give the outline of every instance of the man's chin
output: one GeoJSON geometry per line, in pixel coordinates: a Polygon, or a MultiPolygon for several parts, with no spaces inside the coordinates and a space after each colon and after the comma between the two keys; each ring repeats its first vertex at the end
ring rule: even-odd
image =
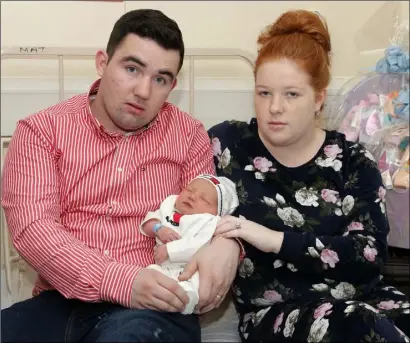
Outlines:
{"type": "Polygon", "coordinates": [[[143,121],[143,120],[136,122],[134,119],[132,122],[130,121],[124,123],[120,123],[118,126],[126,133],[131,133],[139,131],[145,129],[143,128],[147,128],[150,122],[148,121],[143,121]]]}

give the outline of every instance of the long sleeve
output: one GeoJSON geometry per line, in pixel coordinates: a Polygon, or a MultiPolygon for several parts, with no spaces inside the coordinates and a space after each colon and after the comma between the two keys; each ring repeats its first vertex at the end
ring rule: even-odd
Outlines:
{"type": "Polygon", "coordinates": [[[385,191],[383,187],[381,176],[376,165],[364,154],[357,152],[351,158],[348,168],[355,177],[357,181],[353,187],[348,186],[349,182],[345,184],[345,195],[341,200],[339,212],[342,229],[339,235],[319,235],[309,232],[286,231],[281,249],[278,254],[278,260],[293,264],[301,273],[320,273],[326,278],[350,282],[365,283],[378,277],[387,254],[387,237],[389,230],[388,222],[385,212],[385,205],[384,201],[385,191]]]}
{"type": "Polygon", "coordinates": [[[215,175],[215,169],[210,142],[206,131],[203,126],[198,124],[197,129],[193,135],[191,142],[190,148],[185,164],[183,165],[181,177],[181,186],[184,187],[194,178],[200,174],[210,174],[215,175]]]}
{"type": "Polygon", "coordinates": [[[159,220],[164,225],[170,227],[163,221],[166,216],[171,214],[174,208],[175,202],[177,198],[177,195],[170,195],[161,203],[160,208],[155,211],[152,211],[148,212],[142,221],[139,228],[141,233],[147,236],[149,235],[143,230],[143,225],[150,220],[155,219],[159,220]]]}
{"type": "Polygon", "coordinates": [[[141,268],[136,265],[129,265],[116,262],[113,258],[106,256],[96,249],[87,246],[67,231],[60,221],[60,183],[58,167],[58,151],[52,146],[52,138],[47,136],[41,131],[29,120],[19,122],[9,147],[4,166],[2,180],[2,202],[11,238],[18,253],[50,284],[67,298],[74,298],[90,302],[107,301],[121,304],[127,307],[131,306],[131,294],[133,281],[141,268]]]}
{"type": "MultiPolygon", "coordinates": [[[[208,135],[211,143],[213,159],[216,169],[217,176],[223,176],[228,178],[235,182],[236,180],[234,174],[239,167],[238,163],[231,157],[231,150],[234,150],[234,146],[237,145],[238,139],[241,134],[238,134],[238,130],[236,125],[241,125],[246,126],[246,123],[237,122],[233,125],[228,121],[224,121],[208,130],[208,135]]],[[[246,251],[241,239],[235,237],[235,240],[238,244],[240,248],[240,253],[239,260],[242,261],[246,255],[246,251]]],[[[243,199],[242,186],[237,182],[237,190],[239,197],[243,199]]],[[[246,130],[242,136],[246,136],[246,130]]]]}

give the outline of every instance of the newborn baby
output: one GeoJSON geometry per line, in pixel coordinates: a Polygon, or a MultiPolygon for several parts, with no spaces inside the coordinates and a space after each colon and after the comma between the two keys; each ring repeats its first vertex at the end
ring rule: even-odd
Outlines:
{"type": "Polygon", "coordinates": [[[177,281],[188,294],[189,301],[182,314],[192,314],[199,299],[199,276],[197,271],[188,281],[178,281],[178,277],[192,256],[203,246],[209,243],[212,238],[218,222],[221,216],[233,213],[239,204],[235,184],[227,178],[204,174],[193,179],[179,195],[171,195],[164,200],[158,210],[154,212],[148,212],[140,226],[140,231],[144,234],[155,238],[158,245],[156,251],[156,259],[158,264],[154,264],[147,267],[161,272],[177,281]]]}

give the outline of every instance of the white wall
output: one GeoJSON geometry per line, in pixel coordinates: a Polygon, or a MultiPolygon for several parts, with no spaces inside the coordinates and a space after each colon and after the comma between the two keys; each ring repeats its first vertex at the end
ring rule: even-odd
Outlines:
{"type": "MultiPolygon", "coordinates": [[[[379,21],[375,27],[380,28],[380,33],[389,32],[389,18],[397,7],[401,11],[400,3],[408,18],[409,5],[407,1],[400,2],[370,1],[240,1],[236,2],[228,1],[126,1],[126,10],[150,7],[162,10],[178,22],[183,32],[186,45],[192,47],[221,47],[242,48],[251,52],[256,52],[256,39],[260,32],[266,25],[271,23],[282,13],[291,9],[307,9],[319,11],[327,20],[333,44],[333,74],[337,77],[348,77],[354,75],[358,69],[358,63],[355,59],[356,49],[353,38],[370,18],[382,8],[384,15],[384,21],[379,21]]],[[[231,70],[222,69],[217,72],[230,72],[231,70]]],[[[381,41],[382,46],[388,43],[381,41]]],[[[234,76],[238,72],[234,70],[234,76]]]]}
{"type": "MultiPolygon", "coordinates": [[[[379,16],[377,25],[371,26],[372,43],[384,48],[389,42],[384,33],[390,31],[393,15],[399,10],[401,16],[408,16],[408,2],[325,1],[245,1],[241,2],[223,1],[135,1],[113,2],[75,1],[1,1],[1,46],[95,47],[95,49],[105,46],[114,23],[124,12],[138,8],[156,8],[161,10],[179,23],[187,48],[240,48],[255,54],[257,36],[266,25],[272,22],[283,12],[290,9],[303,8],[320,11],[327,19],[333,42],[333,59],[331,91],[335,92],[348,80],[365,67],[370,67],[383,55],[380,51],[372,55],[359,56],[354,40],[357,35],[366,31],[369,20],[374,16],[379,16]]],[[[219,61],[199,61],[195,62],[196,86],[196,103],[194,115],[203,120],[207,127],[225,118],[247,119],[253,115],[252,96],[253,79],[251,69],[240,60],[219,61]]],[[[17,120],[58,101],[57,78],[58,66],[56,61],[8,61],[2,61],[1,135],[12,135],[17,120]]],[[[96,76],[93,61],[71,61],[65,63],[67,97],[87,90],[89,84],[96,76]]],[[[186,84],[188,64],[187,61],[180,76],[182,80],[170,100],[188,111],[188,95],[186,84]]],[[[364,41],[368,41],[366,34],[364,41]]]]}
{"type": "MultiPolygon", "coordinates": [[[[126,11],[138,8],[155,8],[163,11],[177,21],[183,33],[186,46],[191,48],[200,47],[227,47],[244,49],[254,53],[256,49],[256,39],[261,30],[276,19],[284,11],[297,8],[317,10],[326,17],[332,38],[333,48],[333,74],[337,77],[346,77],[354,75],[358,69],[358,61],[354,58],[357,54],[354,38],[366,28],[366,24],[371,17],[381,12],[380,20],[375,20],[371,28],[372,32],[368,36],[369,40],[378,42],[382,47],[388,44],[388,37],[391,31],[391,19],[397,9],[399,15],[408,21],[409,6],[408,1],[371,1],[243,1],[239,2],[225,1],[130,1],[120,2],[74,1],[1,1],[1,46],[18,45],[104,47],[115,21],[126,11]]],[[[223,68],[213,68],[212,74],[238,76],[237,64],[230,68],[223,64],[223,68]]],[[[1,72],[8,76],[9,68],[1,72]]],[[[28,70],[23,69],[16,73],[26,73],[28,70]]],[[[205,69],[208,76],[210,69],[205,69]]]]}
{"type": "MultiPolygon", "coordinates": [[[[34,46],[61,47],[71,46],[100,48],[105,46],[114,23],[124,12],[138,8],[158,8],[178,22],[182,31],[187,48],[239,48],[255,54],[257,36],[264,27],[272,22],[284,11],[297,8],[317,10],[326,17],[332,38],[333,58],[331,91],[335,92],[348,80],[364,68],[370,68],[382,55],[382,49],[373,54],[358,55],[360,48],[355,45],[354,37],[368,43],[365,49],[376,47],[384,48],[388,45],[393,15],[398,14],[408,20],[408,2],[325,1],[245,1],[241,2],[223,1],[136,1],[114,2],[74,1],[1,1],[1,47],[13,46],[30,47],[34,46]]],[[[195,61],[196,86],[196,102],[194,115],[200,118],[208,127],[224,118],[247,119],[253,115],[252,96],[253,79],[251,69],[244,62],[235,60],[215,61],[195,61]]],[[[2,61],[1,135],[12,135],[17,120],[58,101],[58,85],[57,81],[58,65],[56,61],[12,61],[2,61]]],[[[89,84],[96,76],[93,61],[70,61],[65,63],[65,68],[67,97],[87,90],[89,84]]],[[[188,111],[187,73],[188,65],[187,61],[180,75],[181,80],[177,89],[171,96],[170,100],[188,111]]]]}

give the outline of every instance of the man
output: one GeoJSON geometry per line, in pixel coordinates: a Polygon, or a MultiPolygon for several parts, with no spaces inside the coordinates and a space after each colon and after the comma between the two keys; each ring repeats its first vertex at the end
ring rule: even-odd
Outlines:
{"type": "MultiPolygon", "coordinates": [[[[189,299],[176,281],[156,271],[141,269],[153,262],[154,240],[139,234],[139,223],[148,211],[155,210],[168,195],[179,192],[192,178],[201,173],[215,173],[209,139],[202,124],[166,101],[176,82],[184,57],[184,46],[181,33],[176,23],[158,10],[136,10],[124,14],[114,26],[106,50],[97,52],[95,62],[100,79],[93,84],[87,94],[80,95],[44,110],[19,122],[9,147],[3,171],[3,205],[11,237],[18,252],[39,274],[31,299],[15,304],[1,313],[1,327],[2,341],[92,342],[109,341],[135,342],[148,341],[200,341],[198,315],[185,316],[180,313],[189,299]]],[[[187,279],[198,269],[201,276],[199,313],[204,313],[218,306],[229,289],[237,267],[240,249],[236,241],[219,238],[196,254],[180,278],[187,279]],[[218,265],[211,264],[215,255],[218,255],[218,265]]]]}

